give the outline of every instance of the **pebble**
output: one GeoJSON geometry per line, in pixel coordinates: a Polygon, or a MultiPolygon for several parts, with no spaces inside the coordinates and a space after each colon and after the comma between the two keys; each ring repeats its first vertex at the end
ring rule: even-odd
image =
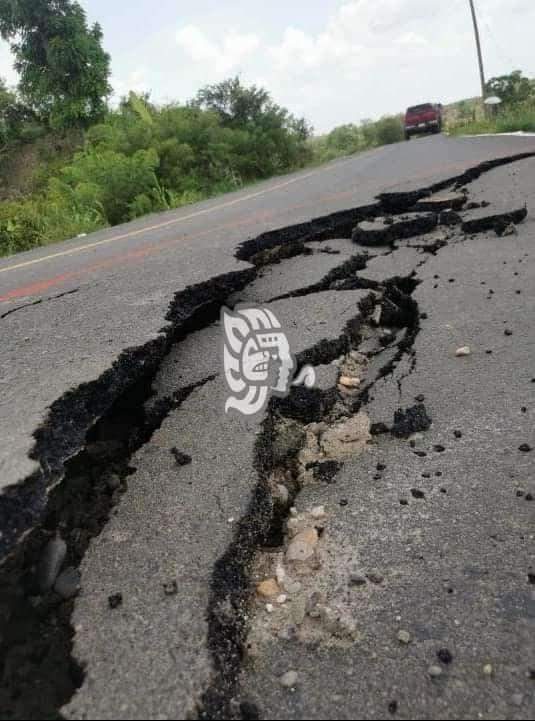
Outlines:
{"type": "Polygon", "coordinates": [[[287,487],[279,483],[276,487],[276,499],[282,506],[287,506],[289,501],[289,492],[287,487]]]}
{"type": "Polygon", "coordinates": [[[407,645],[411,642],[411,637],[409,632],[405,630],[400,630],[398,634],[398,641],[403,644],[407,645]]]}
{"type": "Polygon", "coordinates": [[[349,578],[349,585],[353,587],[359,587],[363,586],[367,584],[367,580],[364,574],[358,573],[352,573],[349,578]]]}
{"type": "Polygon", "coordinates": [[[178,594],[178,584],[176,580],[175,580],[164,583],[163,586],[164,594],[169,597],[174,596],[178,594]]]}
{"type": "Polygon", "coordinates": [[[295,600],[292,604],[291,609],[291,617],[292,621],[295,626],[301,626],[305,620],[306,614],[306,601],[303,597],[295,600]]]}
{"type": "Polygon", "coordinates": [[[317,520],[325,518],[326,514],[324,506],[316,506],[318,507],[314,507],[311,511],[311,516],[315,519],[317,520]]]}
{"type": "Polygon", "coordinates": [[[108,597],[108,604],[110,609],[114,610],[118,608],[122,605],[123,601],[123,597],[121,593],[117,593],[108,597]]]}
{"type": "Polygon", "coordinates": [[[490,677],[493,675],[493,668],[491,664],[486,664],[483,668],[483,672],[485,676],[490,677]]]}
{"type": "Polygon", "coordinates": [[[295,537],[291,542],[286,553],[286,557],[289,561],[300,562],[306,561],[313,557],[315,549],[319,539],[318,533],[315,528],[306,528],[295,536],[295,537]]]}
{"type": "Polygon", "coordinates": [[[297,672],[292,670],[293,671],[289,671],[280,677],[280,683],[284,688],[291,689],[295,687],[298,681],[298,676],[297,672]]]}
{"type": "Polygon", "coordinates": [[[298,635],[298,631],[296,627],[291,625],[282,629],[278,634],[278,639],[285,641],[292,641],[296,639],[298,635]]]}
{"type": "Polygon", "coordinates": [[[283,586],[285,591],[290,594],[296,594],[300,592],[302,588],[302,584],[298,581],[294,581],[288,578],[284,580],[283,586]]]}
{"type": "Polygon", "coordinates": [[[306,612],[309,617],[314,618],[319,618],[321,614],[321,609],[326,600],[323,594],[319,592],[314,592],[310,597],[306,603],[306,612]]]}
{"type": "Polygon", "coordinates": [[[281,586],[283,585],[285,580],[286,580],[286,572],[283,566],[279,563],[278,562],[276,569],[276,577],[277,583],[281,586]]]}
{"type": "Polygon", "coordinates": [[[270,578],[263,581],[257,587],[257,593],[261,596],[265,598],[272,598],[278,596],[280,593],[280,588],[277,582],[274,578],[270,578]]]}
{"type": "Polygon", "coordinates": [[[437,666],[433,665],[428,668],[428,675],[432,678],[437,678],[441,676],[443,672],[441,668],[437,666]]]}
{"type": "Polygon", "coordinates": [[[444,664],[447,665],[451,664],[453,661],[453,657],[451,653],[448,649],[445,648],[438,650],[437,655],[438,659],[444,664]]]}
{"type": "Polygon", "coordinates": [[[470,346],[465,346],[457,349],[456,354],[457,357],[463,357],[471,355],[471,350],[470,346]]]}
{"type": "Polygon", "coordinates": [[[368,579],[373,583],[377,585],[378,585],[382,584],[384,580],[384,576],[381,572],[376,569],[372,569],[366,574],[368,579]]]}
{"type": "Polygon", "coordinates": [[[67,600],[75,597],[80,592],[81,586],[81,574],[79,570],[73,567],[69,567],[62,572],[58,577],[54,585],[54,591],[64,599],[67,600]]]}
{"type": "Polygon", "coordinates": [[[288,599],[287,595],[283,594],[282,594],[277,597],[277,602],[280,606],[281,605],[285,604],[288,599]]]}
{"type": "Polygon", "coordinates": [[[52,589],[67,555],[67,547],[65,542],[57,535],[46,544],[39,562],[37,574],[38,582],[41,592],[45,592],[52,589]]]}
{"type": "Polygon", "coordinates": [[[268,614],[272,614],[274,611],[275,610],[273,605],[271,604],[266,604],[266,610],[268,614]]]}
{"type": "Polygon", "coordinates": [[[361,385],[361,381],[359,378],[347,376],[342,376],[339,381],[340,385],[347,388],[357,388],[361,385]]]}

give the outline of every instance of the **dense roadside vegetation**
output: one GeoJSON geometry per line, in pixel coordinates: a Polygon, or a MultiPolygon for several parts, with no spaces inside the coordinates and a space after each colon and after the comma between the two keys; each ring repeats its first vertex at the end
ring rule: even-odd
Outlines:
{"type": "Polygon", "coordinates": [[[530,132],[535,132],[535,81],[524,76],[520,70],[513,73],[491,79],[487,84],[486,91],[488,97],[497,96],[502,100],[502,104],[496,108],[489,108],[485,112],[478,101],[463,101],[450,107],[449,111],[448,128],[449,132],[456,135],[513,132],[519,131],[530,132]]]}
{"type": "Polygon", "coordinates": [[[98,25],[89,28],[83,8],[72,0],[0,0],[0,35],[10,43],[20,81],[16,89],[7,88],[0,78],[0,255],[10,254],[127,221],[151,212],[171,209],[279,174],[403,138],[400,117],[341,127],[318,139],[306,121],[292,116],[286,109],[278,106],[264,88],[245,87],[237,77],[205,88],[188,103],[157,106],[146,97],[132,93],[115,107],[110,107],[110,59],[102,47],[102,31],[98,25]]]}

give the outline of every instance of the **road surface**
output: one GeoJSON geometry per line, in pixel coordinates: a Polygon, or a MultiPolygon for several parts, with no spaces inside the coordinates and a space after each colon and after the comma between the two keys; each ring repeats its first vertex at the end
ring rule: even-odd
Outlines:
{"type": "Polygon", "coordinates": [[[534,225],[530,218],[500,238],[484,218],[535,206],[535,160],[506,161],[535,151],[531,138],[448,139],[441,136],[381,149],[172,213],[0,261],[1,384],[0,506],[4,628],[0,659],[4,681],[0,704],[10,719],[62,713],[71,718],[289,717],[298,718],[466,717],[472,714],[529,718],[534,708],[533,585],[533,463],[533,326],[534,225]],[[268,409],[260,422],[224,414],[225,388],[221,378],[219,308],[237,302],[268,303],[287,329],[295,354],[316,365],[321,392],[304,403],[268,409]],[[397,210],[395,224],[425,190],[455,184],[462,175],[468,195],[460,218],[431,232],[372,248],[350,242],[356,222],[397,210]],[[38,588],[40,574],[54,566],[54,538],[60,567],[81,575],[81,594],[38,588]],[[294,532],[316,533],[312,563],[296,568],[286,562],[294,532]],[[414,407],[427,422],[398,438],[393,422],[397,410],[414,407]],[[254,597],[256,584],[278,578],[277,598],[254,597]],[[360,380],[363,387],[350,392],[339,385],[340,367],[360,380]],[[503,161],[503,167],[468,172],[488,161],[503,161]],[[388,322],[386,313],[393,303],[399,314],[388,322]],[[470,356],[455,356],[462,346],[470,346],[470,356]],[[383,303],[382,320],[369,312],[383,303]],[[469,233],[458,223],[476,220],[469,233]],[[41,694],[27,693],[38,682],[41,694]]]}

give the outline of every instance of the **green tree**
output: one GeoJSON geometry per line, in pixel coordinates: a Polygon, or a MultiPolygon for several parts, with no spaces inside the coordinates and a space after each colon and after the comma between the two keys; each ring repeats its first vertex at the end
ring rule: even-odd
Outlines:
{"type": "Polygon", "coordinates": [[[10,42],[15,58],[15,67],[20,76],[19,91],[24,102],[52,127],[63,128],[89,125],[103,115],[106,107],[106,99],[111,91],[109,83],[110,57],[102,48],[102,31],[99,25],[88,26],[85,12],[80,5],[72,0],[0,0],[0,35],[10,42]]]}
{"type": "Polygon", "coordinates": [[[486,85],[486,91],[489,96],[498,96],[502,101],[504,105],[513,105],[525,101],[529,98],[535,96],[535,85],[533,81],[523,75],[521,70],[517,70],[508,75],[501,76],[490,79],[486,85]]]}
{"type": "Polygon", "coordinates": [[[0,78],[0,151],[5,149],[15,141],[23,138],[28,126],[34,119],[31,110],[19,101],[16,93],[8,88],[2,78],[0,78]]]}
{"type": "Polygon", "coordinates": [[[272,103],[270,95],[266,90],[255,86],[245,87],[237,76],[216,84],[207,86],[199,91],[193,102],[198,107],[218,113],[224,125],[231,127],[242,127],[251,122],[258,122],[265,115],[274,111],[276,107],[272,103]]]}

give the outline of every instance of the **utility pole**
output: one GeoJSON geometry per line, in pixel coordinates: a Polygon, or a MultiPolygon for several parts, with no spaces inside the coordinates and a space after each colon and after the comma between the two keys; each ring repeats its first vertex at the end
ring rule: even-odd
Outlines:
{"type": "Polygon", "coordinates": [[[483,102],[486,95],[486,86],[482,52],[480,36],[476,12],[474,2],[474,0],[469,0],[474,27],[478,57],[481,86],[481,91],[483,102]]]}

